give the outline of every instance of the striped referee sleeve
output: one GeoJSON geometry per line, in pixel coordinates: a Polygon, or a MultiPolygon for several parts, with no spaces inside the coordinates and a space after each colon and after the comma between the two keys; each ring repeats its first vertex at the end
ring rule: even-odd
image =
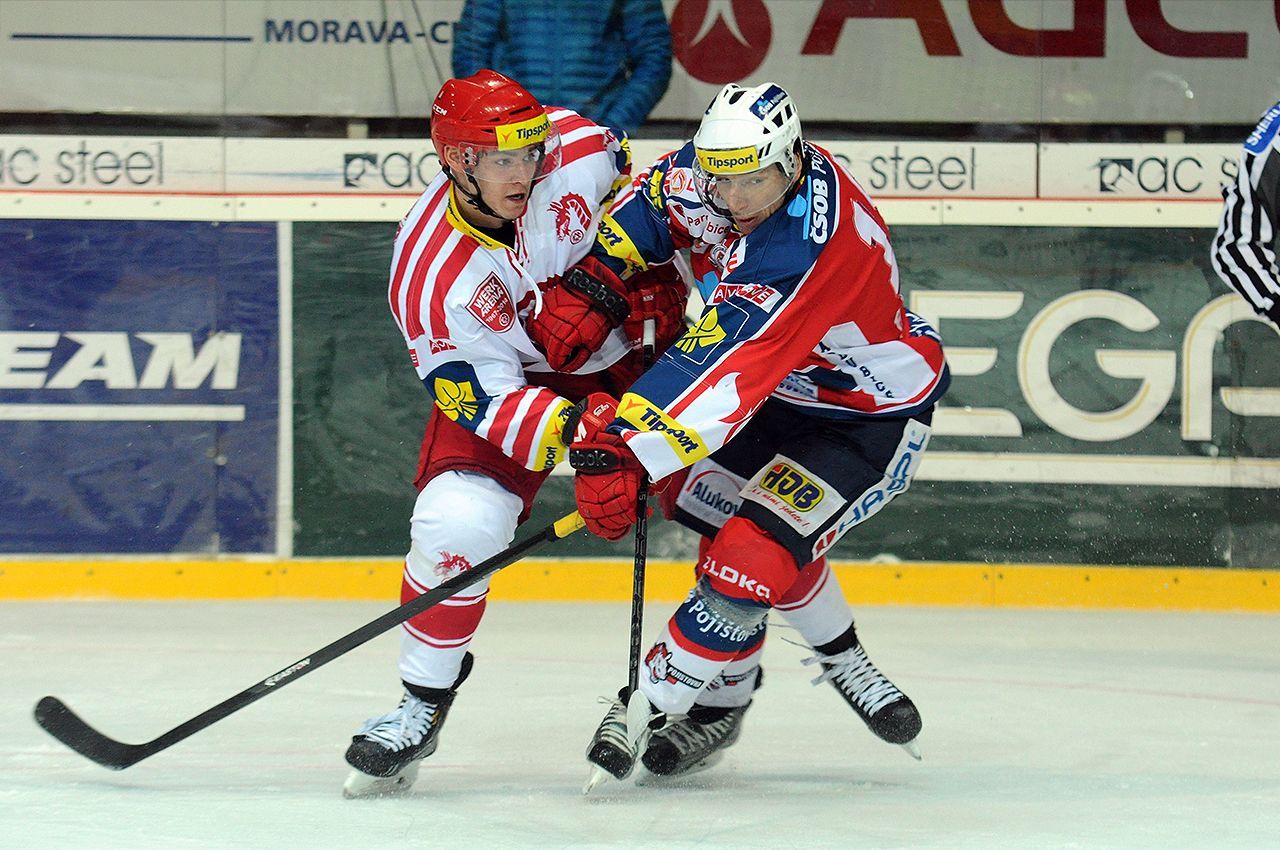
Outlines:
{"type": "Polygon", "coordinates": [[[1277,266],[1276,237],[1280,227],[1280,102],[1265,114],[1245,143],[1236,180],[1224,188],[1224,206],[1211,254],[1213,266],[1221,279],[1244,297],[1255,311],[1280,326],[1280,271],[1277,266]]]}

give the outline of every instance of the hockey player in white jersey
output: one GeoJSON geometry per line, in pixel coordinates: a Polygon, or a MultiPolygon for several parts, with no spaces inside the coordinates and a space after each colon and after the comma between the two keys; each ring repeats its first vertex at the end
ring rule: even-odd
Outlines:
{"type": "MultiPolygon", "coordinates": [[[[568,450],[560,434],[579,400],[612,399],[639,374],[637,322],[656,319],[660,346],[682,333],[685,290],[676,273],[658,268],[643,287],[609,290],[582,276],[561,277],[587,254],[596,234],[602,204],[629,181],[629,155],[623,136],[565,109],[545,108],[515,81],[486,70],[445,83],[432,106],[431,135],[442,169],[400,224],[391,265],[389,304],[413,365],[434,402],[423,439],[416,482],[420,490],[411,519],[411,546],[404,563],[402,602],[418,595],[508,547],[543,481],[568,450]],[[552,339],[568,327],[586,327],[601,342],[562,373],[554,372],[526,329],[537,326],[541,338],[552,339]],[[539,325],[544,305],[550,326],[539,325]]],[[[420,761],[435,752],[446,715],[474,663],[468,647],[485,610],[487,579],[403,624],[398,671],[405,691],[397,709],[364,723],[345,754],[352,769],[343,790],[349,798],[404,790],[414,782],[420,761]]]]}
{"type": "MultiPolygon", "coordinates": [[[[854,629],[853,616],[824,558],[834,543],[907,489],[927,444],[933,407],[950,383],[940,340],[932,328],[904,308],[886,225],[860,185],[825,150],[802,140],[797,109],[788,94],[774,83],[748,88],[729,84],[713,99],[692,142],[664,157],[620,194],[601,225],[593,269],[609,286],[687,247],[707,311],[623,396],[611,423],[586,416],[570,452],[578,507],[590,531],[613,540],[633,524],[639,476],[672,477],[677,520],[704,534],[696,585],[648,652],[639,690],[669,721],[644,744],[626,726],[626,707],[615,701],[594,739],[588,759],[618,778],[629,774],[639,751],[653,774],[677,774],[694,769],[737,740],[759,671],[766,613],[779,608],[815,651],[811,660],[876,736],[911,750],[923,723],[914,703],[873,665],[854,629]]],[[[567,340],[589,348],[597,340],[567,340]]]]}

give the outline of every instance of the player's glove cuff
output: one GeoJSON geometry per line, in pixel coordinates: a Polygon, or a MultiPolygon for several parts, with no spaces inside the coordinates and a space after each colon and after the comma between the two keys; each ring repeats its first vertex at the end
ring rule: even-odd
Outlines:
{"type": "Polygon", "coordinates": [[[587,257],[568,271],[562,279],[561,284],[565,289],[576,293],[587,299],[593,306],[609,318],[613,327],[619,326],[628,316],[631,310],[628,300],[622,293],[625,289],[621,280],[606,265],[592,257],[587,257]]]}

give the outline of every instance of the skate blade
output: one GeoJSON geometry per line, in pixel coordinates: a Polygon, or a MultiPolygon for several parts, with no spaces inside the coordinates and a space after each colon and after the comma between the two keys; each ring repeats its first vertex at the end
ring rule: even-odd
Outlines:
{"type": "Polygon", "coordinates": [[[406,766],[400,773],[390,777],[375,777],[357,770],[351,770],[343,786],[343,798],[348,799],[363,799],[404,795],[408,792],[417,778],[419,764],[415,761],[406,766]]]}
{"type": "Polygon", "coordinates": [[[914,740],[909,741],[900,745],[909,755],[917,761],[922,761],[922,756],[916,741],[914,740]]]}
{"type": "Polygon", "coordinates": [[[592,765],[592,772],[584,786],[582,792],[583,796],[588,796],[593,790],[613,777],[608,771],[598,765],[592,765]]]}

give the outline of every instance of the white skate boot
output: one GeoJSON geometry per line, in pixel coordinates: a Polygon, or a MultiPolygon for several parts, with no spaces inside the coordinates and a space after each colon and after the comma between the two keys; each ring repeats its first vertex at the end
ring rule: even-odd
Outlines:
{"type": "Polygon", "coordinates": [[[471,672],[474,657],[468,652],[463,659],[461,670],[455,683],[448,689],[415,688],[416,694],[406,691],[397,709],[385,715],[368,720],[354,737],[345,755],[346,760],[353,768],[344,784],[343,795],[349,799],[397,794],[407,791],[416,779],[421,760],[433,754],[438,746],[439,734],[459,687],[471,672]]]}

